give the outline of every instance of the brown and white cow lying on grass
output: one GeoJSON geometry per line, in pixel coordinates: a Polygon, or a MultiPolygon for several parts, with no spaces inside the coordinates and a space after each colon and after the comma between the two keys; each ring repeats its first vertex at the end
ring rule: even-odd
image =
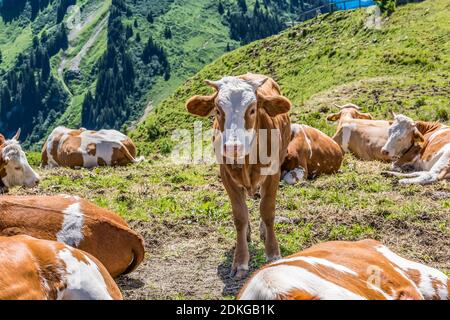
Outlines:
{"type": "Polygon", "coordinates": [[[142,237],[130,229],[126,223],[117,215],[109,211],[77,197],[65,196],[1,196],[0,201],[0,236],[27,235],[41,239],[58,241],[90,253],[100,260],[113,277],[132,272],[142,261],[144,257],[144,245],[142,237]]]}
{"type": "Polygon", "coordinates": [[[83,128],[76,130],[70,129],[63,127],[56,127],[48,138],[43,147],[42,152],[42,163],[44,167],[92,168],[99,166],[123,166],[128,164],[141,162],[144,158],[136,158],[136,147],[131,139],[123,134],[115,130],[90,131],[83,128]]]}
{"type": "Polygon", "coordinates": [[[97,259],[89,254],[73,248],[58,242],[40,240],[27,236],[15,236],[13,237],[0,237],[0,300],[122,300],[122,295],[118,287],[105,268],[97,259]]]}
{"type": "Polygon", "coordinates": [[[246,194],[251,196],[255,194],[260,186],[261,199],[260,212],[262,220],[260,228],[261,236],[265,243],[265,250],[267,261],[275,260],[280,258],[280,252],[274,229],[276,197],[281,174],[280,167],[286,156],[291,133],[288,112],[291,107],[290,101],[281,95],[279,86],[273,79],[260,75],[249,74],[236,77],[226,77],[219,81],[206,83],[214,88],[216,92],[209,96],[196,96],[187,101],[187,109],[190,113],[200,116],[215,115],[214,127],[215,131],[214,144],[220,165],[221,178],[231,201],[234,220],[237,231],[237,241],[231,273],[236,278],[242,278],[248,273],[249,253],[247,236],[250,231],[248,208],[246,204],[246,194]],[[264,162],[256,150],[268,150],[269,160],[264,162]],[[267,138],[264,142],[264,131],[267,138]],[[271,138],[275,132],[275,138],[271,138]]]}
{"type": "Polygon", "coordinates": [[[282,166],[282,179],[287,183],[293,185],[303,179],[312,179],[323,174],[329,174],[336,173],[340,168],[343,160],[344,154],[340,146],[332,139],[317,129],[305,125],[293,124],[291,125],[292,139],[288,147],[288,154],[282,166]]]}
{"type": "Polygon", "coordinates": [[[395,170],[409,170],[411,169],[416,172],[408,173],[388,172],[389,175],[406,178],[400,181],[401,184],[430,184],[441,180],[450,178],[450,127],[439,123],[435,123],[419,121],[415,121],[405,115],[394,115],[395,120],[390,130],[389,138],[386,144],[383,148],[383,152],[396,160],[393,166],[395,170]]]}
{"type": "Polygon", "coordinates": [[[20,128],[11,140],[6,140],[3,135],[0,134],[0,193],[6,193],[9,188],[16,186],[23,186],[31,188],[35,186],[39,183],[40,179],[39,175],[35,172],[29,164],[25,153],[22,149],[18,141],[20,134],[20,128]]]}
{"type": "Polygon", "coordinates": [[[389,133],[390,122],[382,120],[374,120],[370,114],[360,112],[360,107],[353,104],[348,104],[340,107],[341,111],[339,113],[328,116],[327,121],[339,121],[337,131],[333,138],[342,148],[346,152],[351,152],[359,159],[368,161],[375,160],[386,162],[391,161],[387,155],[383,154],[381,150],[388,139],[389,133]]]}
{"type": "Polygon", "coordinates": [[[377,241],[371,240],[356,242],[329,242],[320,244],[294,255],[268,265],[257,271],[240,292],[238,299],[245,300],[411,300],[449,300],[450,280],[446,275],[437,270],[418,263],[407,260],[399,256],[377,241]]]}

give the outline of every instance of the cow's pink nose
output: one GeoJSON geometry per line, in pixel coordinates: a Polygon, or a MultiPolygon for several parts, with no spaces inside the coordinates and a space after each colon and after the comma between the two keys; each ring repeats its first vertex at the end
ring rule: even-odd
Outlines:
{"type": "Polygon", "coordinates": [[[224,146],[224,149],[225,153],[236,155],[240,154],[243,150],[243,145],[241,144],[228,144],[224,146]]]}

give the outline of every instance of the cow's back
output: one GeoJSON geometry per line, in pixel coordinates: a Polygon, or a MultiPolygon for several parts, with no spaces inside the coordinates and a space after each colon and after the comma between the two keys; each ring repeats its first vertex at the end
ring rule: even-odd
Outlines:
{"type": "Polygon", "coordinates": [[[56,167],[69,167],[73,168],[78,167],[83,167],[83,157],[80,151],[81,143],[81,137],[80,137],[82,130],[75,130],[62,127],[57,127],[52,132],[44,144],[42,152],[42,162],[43,166],[56,167]]]}
{"type": "Polygon", "coordinates": [[[388,156],[383,155],[381,151],[388,139],[390,123],[388,121],[376,120],[370,120],[352,119],[341,123],[338,132],[333,139],[341,146],[344,151],[353,153],[357,158],[368,161],[372,160],[376,160],[388,162],[391,160],[388,156]]]}
{"type": "Polygon", "coordinates": [[[330,242],[319,244],[297,254],[275,262],[266,266],[256,273],[246,284],[239,295],[240,299],[341,299],[368,299],[373,300],[396,299],[448,299],[448,278],[442,273],[436,270],[400,257],[373,239],[358,242],[330,242]],[[427,283],[433,282],[433,286],[428,287],[427,283]]]}
{"type": "Polygon", "coordinates": [[[30,300],[52,300],[61,299],[66,300],[93,299],[97,300],[122,299],[120,291],[103,265],[94,257],[86,253],[67,246],[59,242],[41,240],[27,236],[20,235],[9,238],[0,237],[0,300],[30,300]]]}
{"type": "Polygon", "coordinates": [[[115,130],[106,130],[94,131],[82,129],[78,130],[73,130],[62,127],[58,127],[52,133],[47,140],[43,149],[42,161],[44,166],[57,167],[57,166],[75,168],[80,167],[91,168],[99,166],[123,166],[134,162],[137,153],[135,144],[127,136],[115,130]]]}
{"type": "Polygon", "coordinates": [[[337,172],[341,166],[344,154],[340,146],[332,139],[317,129],[304,125],[293,124],[292,127],[292,133],[293,137],[288,148],[288,155],[282,169],[284,171],[290,171],[300,167],[306,171],[308,178],[313,178],[321,174],[329,174],[337,172]]]}
{"type": "Polygon", "coordinates": [[[0,236],[11,236],[24,234],[41,239],[59,241],[87,252],[99,259],[114,277],[126,272],[130,272],[139,265],[144,257],[144,250],[143,239],[136,233],[130,229],[125,221],[116,214],[77,197],[63,196],[52,196],[48,197],[34,196],[27,197],[15,196],[5,196],[0,199],[0,236]]]}
{"type": "MultiPolygon", "coordinates": [[[[436,130],[429,133],[425,135],[425,142],[422,147],[423,151],[420,156],[422,169],[426,170],[430,170],[435,164],[438,161],[443,157],[449,157],[450,153],[450,127],[446,126],[442,126],[436,130]]],[[[449,167],[450,167],[450,158],[446,159],[449,167]]]]}

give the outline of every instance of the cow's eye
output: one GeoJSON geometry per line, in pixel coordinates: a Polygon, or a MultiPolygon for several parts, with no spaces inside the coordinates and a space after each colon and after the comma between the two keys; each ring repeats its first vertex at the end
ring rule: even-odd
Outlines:
{"type": "Polygon", "coordinates": [[[252,109],[250,112],[250,115],[254,115],[256,113],[256,109],[252,109]]]}
{"type": "Polygon", "coordinates": [[[14,169],[17,171],[19,171],[23,168],[19,167],[16,167],[14,169]]]}

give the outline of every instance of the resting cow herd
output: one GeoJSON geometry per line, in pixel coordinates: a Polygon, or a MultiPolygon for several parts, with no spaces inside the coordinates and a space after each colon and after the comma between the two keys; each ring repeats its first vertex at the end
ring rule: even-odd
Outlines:
{"type": "MultiPolygon", "coordinates": [[[[282,258],[274,229],[276,202],[280,181],[294,185],[304,179],[311,179],[326,174],[338,174],[346,152],[350,152],[359,159],[393,162],[392,170],[385,174],[404,178],[401,184],[428,184],[450,178],[450,127],[437,123],[429,123],[394,114],[394,121],[376,120],[353,103],[345,105],[326,119],[338,122],[337,131],[333,138],[314,128],[301,124],[291,124],[289,113],[291,102],[282,95],[280,86],[272,79],[263,75],[248,74],[205,82],[215,90],[211,95],[192,97],[187,103],[187,112],[199,116],[214,116],[214,145],[220,168],[220,176],[230,200],[236,231],[236,244],[231,271],[232,278],[240,279],[248,277],[250,257],[248,245],[250,238],[249,210],[245,198],[260,192],[260,237],[264,244],[268,264],[251,276],[238,295],[238,299],[293,299],[300,300],[333,299],[408,300],[449,299],[450,283],[448,277],[438,270],[404,259],[373,239],[356,242],[331,242],[319,244],[290,257],[282,258]]],[[[122,299],[122,294],[113,279],[119,276],[134,271],[145,258],[144,240],[116,214],[75,196],[4,196],[0,197],[0,299],[122,299]]],[[[93,131],[58,127],[49,136],[42,149],[42,164],[44,168],[65,167],[72,168],[127,165],[141,162],[133,141],[122,133],[112,130],[93,131]]],[[[41,179],[29,164],[19,142],[20,129],[9,141],[0,134],[0,190],[5,193],[14,186],[35,187],[41,179]]]]}

